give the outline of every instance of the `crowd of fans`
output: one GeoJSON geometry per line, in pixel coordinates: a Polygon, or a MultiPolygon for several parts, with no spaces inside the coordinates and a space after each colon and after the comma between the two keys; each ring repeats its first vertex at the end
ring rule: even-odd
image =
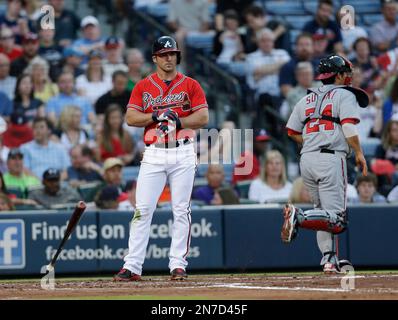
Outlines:
{"type": "MultiPolygon", "coordinates": [[[[65,8],[65,0],[7,0],[4,11],[0,13],[0,163],[1,177],[0,210],[28,207],[54,208],[84,198],[93,201],[98,208],[124,210],[133,208],[135,203],[135,181],[123,181],[123,167],[139,166],[144,147],[142,140],[143,130],[125,126],[124,115],[131,91],[136,83],[150,73],[153,67],[143,48],[127,48],[125,39],[102,34],[100,22],[93,16],[80,17],[74,12],[65,8]],[[53,6],[55,14],[55,29],[42,29],[40,8],[45,2],[53,6]]],[[[181,71],[185,71],[191,58],[186,55],[191,38],[200,35],[211,37],[214,48],[208,57],[229,73],[233,64],[244,64],[244,73],[237,76],[244,80],[242,85],[247,94],[253,96],[254,106],[245,106],[252,114],[252,126],[255,130],[253,147],[242,154],[245,161],[253,161],[253,169],[248,175],[226,174],[222,165],[209,165],[201,185],[194,186],[193,199],[201,204],[214,205],[238,203],[245,199],[252,203],[283,202],[289,199],[293,202],[311,203],[301,178],[289,181],[285,155],[273,148],[273,141],[284,134],[283,119],[287,119],[293,107],[306,93],[308,88],[319,85],[314,79],[319,60],[334,52],[348,57],[354,65],[353,85],[363,88],[370,97],[370,107],[361,110],[360,137],[365,145],[379,144],[367,157],[373,173],[366,177],[354,175],[348,188],[348,200],[353,203],[398,202],[398,42],[397,2],[393,0],[380,1],[381,20],[366,28],[359,25],[343,30],[340,23],[344,18],[331,0],[319,0],[314,15],[299,29],[280,16],[266,12],[264,1],[238,0],[234,1],[190,0],[170,0],[167,14],[163,23],[177,39],[182,51],[181,71]],[[209,10],[210,4],[215,5],[214,17],[209,10]]],[[[102,1],[116,10],[121,2],[133,9],[129,1],[102,1]]],[[[135,1],[136,10],[160,1],[145,2],[135,1]]],[[[167,187],[162,197],[167,201],[167,187]]]]}

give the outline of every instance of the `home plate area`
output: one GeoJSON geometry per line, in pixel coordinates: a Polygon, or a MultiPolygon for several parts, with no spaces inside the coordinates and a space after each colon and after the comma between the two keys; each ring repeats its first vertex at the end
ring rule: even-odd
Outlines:
{"type": "Polygon", "coordinates": [[[398,273],[393,271],[383,272],[377,271],[371,272],[370,271],[358,273],[354,276],[348,275],[328,275],[313,273],[290,274],[286,273],[272,274],[258,274],[190,275],[187,281],[170,281],[168,276],[144,276],[141,282],[113,282],[111,277],[93,278],[55,278],[55,290],[44,290],[41,286],[40,279],[16,280],[0,280],[0,299],[143,299],[280,299],[398,299],[398,273]]]}

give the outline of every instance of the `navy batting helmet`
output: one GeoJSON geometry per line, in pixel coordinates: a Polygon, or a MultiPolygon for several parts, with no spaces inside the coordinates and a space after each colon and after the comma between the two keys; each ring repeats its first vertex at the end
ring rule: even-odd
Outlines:
{"type": "Polygon", "coordinates": [[[181,59],[181,51],[179,50],[177,42],[172,37],[168,36],[162,36],[155,40],[152,47],[152,55],[157,55],[162,54],[168,52],[176,52],[177,54],[177,64],[179,64],[181,59]]]}
{"type": "Polygon", "coordinates": [[[318,70],[319,74],[316,78],[316,80],[321,80],[330,78],[334,76],[339,73],[348,72],[352,72],[352,63],[343,57],[338,55],[331,55],[327,57],[322,59],[321,60],[318,67],[318,70]]]}

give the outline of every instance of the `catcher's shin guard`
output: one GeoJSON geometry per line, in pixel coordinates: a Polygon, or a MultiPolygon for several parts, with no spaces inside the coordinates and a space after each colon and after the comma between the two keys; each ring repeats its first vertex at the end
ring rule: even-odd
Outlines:
{"type": "Polygon", "coordinates": [[[324,210],[318,210],[309,210],[304,212],[299,216],[298,223],[299,227],[312,230],[323,231],[329,232],[333,234],[338,234],[342,232],[346,229],[346,224],[343,218],[336,214],[331,214],[324,210]]]}

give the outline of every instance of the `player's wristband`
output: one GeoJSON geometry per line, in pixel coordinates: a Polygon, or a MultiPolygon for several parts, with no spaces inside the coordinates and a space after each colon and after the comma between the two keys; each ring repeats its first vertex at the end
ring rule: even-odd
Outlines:
{"type": "Polygon", "coordinates": [[[158,117],[158,111],[154,111],[153,113],[152,111],[152,119],[154,123],[158,123],[159,122],[158,117]]]}
{"type": "Polygon", "coordinates": [[[178,117],[175,122],[176,122],[176,129],[181,129],[182,127],[181,121],[178,117]]]}

